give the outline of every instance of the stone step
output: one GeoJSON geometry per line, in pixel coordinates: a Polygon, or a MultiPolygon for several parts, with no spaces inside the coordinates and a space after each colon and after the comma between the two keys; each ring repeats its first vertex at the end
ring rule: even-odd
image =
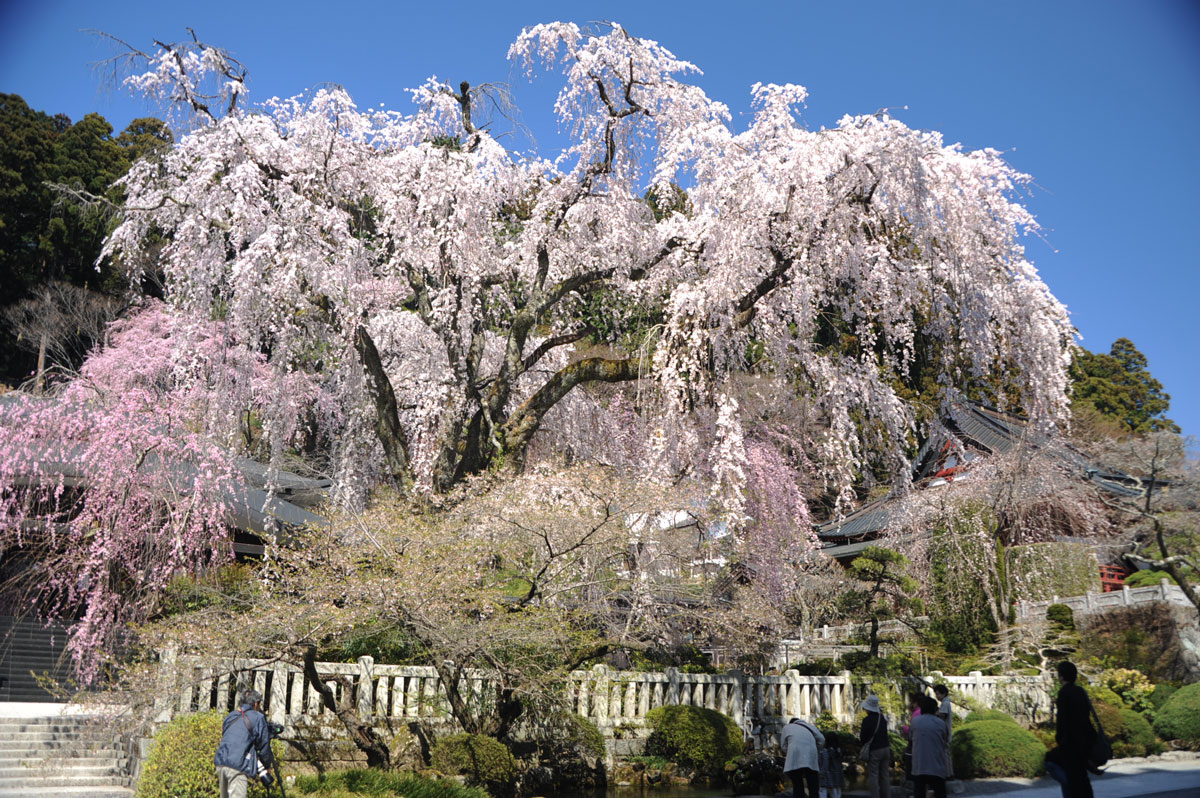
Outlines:
{"type": "Polygon", "coordinates": [[[0,786],[0,798],[130,798],[134,794],[132,789],[126,787],[112,786],[61,787],[27,787],[11,789],[0,786]]]}
{"type": "Polygon", "coordinates": [[[83,730],[62,731],[48,730],[28,730],[26,731],[14,731],[6,734],[0,733],[0,739],[5,739],[33,744],[40,744],[41,742],[56,741],[66,742],[71,741],[87,742],[91,740],[98,742],[112,739],[111,735],[101,736],[101,732],[90,734],[83,730]]]}
{"type": "Polygon", "coordinates": [[[5,791],[16,791],[11,794],[22,795],[29,795],[29,790],[37,788],[70,787],[78,788],[87,787],[106,787],[117,786],[121,777],[116,775],[71,777],[67,776],[54,776],[40,777],[29,775],[24,777],[14,778],[0,778],[0,795],[5,791]]]}
{"type": "Polygon", "coordinates": [[[56,763],[50,763],[27,767],[6,768],[0,769],[0,784],[7,779],[16,779],[29,777],[64,778],[76,778],[111,777],[121,775],[119,770],[113,765],[98,765],[60,766],[56,763]]]}
{"type": "Polygon", "coordinates": [[[116,752],[109,752],[108,755],[72,756],[48,756],[35,754],[17,757],[8,757],[0,756],[0,771],[18,768],[33,768],[60,764],[64,767],[121,767],[124,763],[124,757],[118,756],[116,752]]]}

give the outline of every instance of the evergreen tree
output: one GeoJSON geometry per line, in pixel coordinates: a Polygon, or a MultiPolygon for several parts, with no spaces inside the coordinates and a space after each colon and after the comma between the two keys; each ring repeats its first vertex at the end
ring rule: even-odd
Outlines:
{"type": "Polygon", "coordinates": [[[1170,398],[1159,381],[1151,375],[1146,358],[1129,339],[1121,337],[1114,342],[1109,354],[1093,353],[1081,347],[1076,348],[1071,370],[1073,389],[1072,413],[1077,419],[1095,416],[1115,427],[1114,432],[1138,434],[1155,431],[1179,432],[1179,426],[1164,415],[1169,408],[1170,398]]]}

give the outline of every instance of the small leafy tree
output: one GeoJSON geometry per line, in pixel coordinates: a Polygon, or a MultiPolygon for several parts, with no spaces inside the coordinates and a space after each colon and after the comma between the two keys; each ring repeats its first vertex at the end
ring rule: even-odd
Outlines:
{"type": "Polygon", "coordinates": [[[843,609],[869,626],[870,656],[877,657],[879,652],[879,626],[881,621],[896,618],[904,619],[920,611],[923,605],[917,596],[918,584],[908,573],[909,558],[899,552],[879,546],[869,546],[851,563],[850,574],[862,583],[861,587],[848,591],[843,598],[843,609]]]}
{"type": "Polygon", "coordinates": [[[1188,457],[1184,441],[1179,435],[1169,432],[1158,432],[1111,443],[1100,452],[1100,456],[1127,472],[1139,491],[1134,496],[1122,497],[1101,493],[1102,499],[1132,522],[1138,548],[1126,558],[1169,574],[1200,614],[1200,588],[1195,584],[1196,574],[1200,572],[1200,547],[1197,543],[1200,526],[1200,463],[1188,457]]]}

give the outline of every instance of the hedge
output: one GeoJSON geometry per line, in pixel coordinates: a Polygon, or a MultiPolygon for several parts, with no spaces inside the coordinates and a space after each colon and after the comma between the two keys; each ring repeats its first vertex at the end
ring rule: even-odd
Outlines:
{"type": "Polygon", "coordinates": [[[1191,743],[1200,743],[1200,683],[1194,683],[1183,687],[1172,693],[1159,710],[1154,723],[1154,729],[1164,740],[1181,740],[1191,743]]]}
{"type": "MultiPolygon", "coordinates": [[[[222,735],[222,721],[227,713],[216,709],[205,712],[178,716],[161,728],[155,735],[149,755],[143,767],[136,789],[136,798],[218,798],[218,784],[214,763],[214,757],[222,735]]],[[[254,798],[265,798],[266,791],[257,780],[250,780],[249,797],[254,798]]],[[[273,752],[280,757],[279,743],[273,741],[273,752]]]]}
{"type": "Polygon", "coordinates": [[[955,728],[951,744],[951,753],[954,772],[959,778],[1002,777],[1014,776],[1032,778],[1042,770],[1046,749],[1042,743],[1030,732],[1017,724],[1006,720],[981,720],[955,728]]]}
{"type": "Polygon", "coordinates": [[[728,761],[742,753],[743,743],[742,731],[731,718],[714,710],[686,705],[672,705],[654,708],[647,713],[646,720],[653,730],[646,744],[646,754],[664,756],[676,763],[710,773],[720,772],[728,761]]]}
{"type": "Polygon", "coordinates": [[[993,709],[974,710],[968,714],[963,721],[963,725],[983,720],[1002,721],[1012,723],[1017,723],[1016,719],[1010,715],[1002,711],[993,709]]]}
{"type": "Polygon", "coordinates": [[[518,774],[518,765],[510,750],[498,740],[482,735],[462,733],[442,738],[432,748],[430,754],[431,767],[448,775],[460,775],[466,777],[468,784],[485,787],[491,794],[511,794],[518,774]]]}

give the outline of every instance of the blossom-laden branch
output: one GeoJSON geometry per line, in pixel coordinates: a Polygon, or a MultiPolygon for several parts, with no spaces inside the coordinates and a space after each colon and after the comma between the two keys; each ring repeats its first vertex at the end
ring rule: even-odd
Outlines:
{"type": "Polygon", "coordinates": [[[818,401],[830,424],[812,448],[813,462],[845,501],[854,475],[876,460],[898,469],[917,422],[914,410],[897,391],[918,357],[931,364],[946,403],[964,378],[984,383],[1043,424],[1059,420],[1065,411],[1065,351],[1073,334],[1066,315],[1026,259],[1018,239],[1037,225],[1014,196],[1028,180],[991,151],[968,152],[881,114],[845,118],[834,130],[807,131],[797,120],[806,92],[795,84],[755,86],[756,117],[744,132],[731,130],[729,110],[686,79],[697,67],[614,24],[591,32],[558,22],[525,30],[508,53],[521,68],[562,67],[565,83],[554,108],[574,143],[553,163],[507,152],[476,119],[478,90],[431,81],[413,91],[416,114],[359,109],[340,88],[251,108],[227,101],[221,114],[195,83],[203,75],[224,75],[228,98],[241,97],[239,64],[199,41],[161,46],[132,84],[180,100],[211,122],[176,145],[159,166],[138,165],[123,181],[131,212],[105,247],[132,268],[152,254],[160,258],[173,312],[192,318],[224,317],[243,345],[269,353],[267,366],[279,380],[306,373],[325,387],[329,439],[339,439],[334,465],[347,495],[363,495],[380,465],[407,490],[445,490],[501,461],[519,463],[545,420],[571,417],[551,408],[585,400],[576,387],[650,377],[680,423],[698,406],[715,402],[721,383],[746,369],[746,349],[754,347],[772,371],[818,401]],[[610,314],[623,326],[629,306],[644,307],[662,332],[648,351],[609,351],[603,359],[626,364],[583,368],[592,314],[610,314]],[[667,197],[677,182],[689,185],[685,204],[663,211],[643,199],[648,187],[667,197]],[[159,254],[145,247],[151,235],[168,241],[159,254]],[[360,329],[377,345],[378,364],[370,357],[360,329]]]}

